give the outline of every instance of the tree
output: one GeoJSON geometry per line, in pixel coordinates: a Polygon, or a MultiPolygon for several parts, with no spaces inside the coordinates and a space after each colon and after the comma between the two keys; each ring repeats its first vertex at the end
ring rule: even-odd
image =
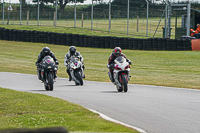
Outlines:
{"type": "MultiPolygon", "coordinates": [[[[57,4],[60,6],[59,11],[64,11],[65,6],[69,3],[71,3],[69,2],[75,3],[75,0],[58,0],[58,3],[57,4]]],[[[51,3],[55,5],[56,3],[56,0],[39,0],[41,2],[44,4],[44,3],[48,4],[46,3],[51,3]]],[[[80,3],[78,2],[82,3],[86,0],[76,0],[77,3],[80,3]]],[[[38,2],[38,0],[32,0],[34,1],[32,2],[38,2]]]]}
{"type": "MultiPolygon", "coordinates": [[[[129,0],[130,3],[136,5],[134,6],[139,6],[139,8],[142,4],[143,5],[147,3],[146,0],[129,0]]],[[[127,5],[127,2],[129,1],[125,0],[113,0],[112,3],[112,4],[121,5],[127,5]]],[[[152,3],[152,0],[148,0],[149,3],[152,3]]]]}

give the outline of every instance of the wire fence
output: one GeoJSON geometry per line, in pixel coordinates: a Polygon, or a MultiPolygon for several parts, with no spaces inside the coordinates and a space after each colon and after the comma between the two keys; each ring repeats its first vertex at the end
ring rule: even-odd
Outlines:
{"type": "MultiPolygon", "coordinates": [[[[10,3],[2,3],[1,6],[0,18],[2,19],[2,24],[20,25],[41,26],[67,27],[74,28],[79,28],[89,30],[104,32],[109,34],[110,33],[123,36],[127,36],[135,38],[161,38],[164,36],[165,18],[165,5],[148,5],[148,3],[134,3],[134,0],[130,1],[128,0],[124,2],[120,0],[116,0],[115,3],[101,4],[93,4],[85,6],[84,7],[76,4],[72,5],[67,5],[64,11],[60,11],[55,9],[59,9],[56,5],[52,6],[55,7],[50,9],[44,8],[41,4],[29,5],[24,6],[21,4],[11,4],[13,9],[8,11],[10,3]]],[[[176,20],[175,15],[172,11],[171,30],[171,38],[175,38],[175,23],[176,21],[178,26],[181,26],[183,13],[179,13],[176,20]]]]}

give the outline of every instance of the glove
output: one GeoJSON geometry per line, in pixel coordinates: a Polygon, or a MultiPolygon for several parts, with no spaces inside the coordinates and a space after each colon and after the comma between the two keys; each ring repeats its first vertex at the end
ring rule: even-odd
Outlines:
{"type": "Polygon", "coordinates": [[[112,65],[109,65],[109,69],[114,69],[114,64],[110,64],[112,65]]]}
{"type": "Polygon", "coordinates": [[[132,65],[132,62],[130,61],[128,61],[129,65],[132,65]]]}
{"type": "Polygon", "coordinates": [[[59,65],[59,62],[57,61],[54,63],[57,65],[59,65]]]}

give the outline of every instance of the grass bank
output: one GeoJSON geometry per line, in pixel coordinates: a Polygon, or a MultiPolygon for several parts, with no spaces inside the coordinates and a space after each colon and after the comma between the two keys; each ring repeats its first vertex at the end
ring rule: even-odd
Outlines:
{"type": "MultiPolygon", "coordinates": [[[[200,56],[200,52],[196,51],[147,51],[125,50],[121,51],[126,54],[127,58],[131,59],[133,65],[131,67],[131,73],[132,77],[130,81],[131,84],[157,85],[162,86],[176,87],[187,88],[200,89],[200,81],[199,83],[200,75],[200,61],[199,63],[200,56]]],[[[0,71],[32,74],[36,74],[36,68],[35,64],[38,55],[42,48],[46,46],[50,47],[51,51],[53,51],[60,63],[58,73],[58,77],[62,77],[67,78],[66,68],[64,65],[64,57],[68,50],[69,46],[56,45],[48,44],[34,43],[22,42],[4,41],[0,41],[0,65],[1,63],[0,71]]],[[[89,48],[77,47],[77,51],[80,51],[84,59],[86,80],[98,81],[105,82],[110,82],[109,78],[107,74],[108,70],[106,67],[108,58],[113,49],[89,48]]]]}
{"type": "Polygon", "coordinates": [[[67,101],[40,94],[36,94],[24,92],[20,92],[2,88],[0,88],[0,130],[22,128],[26,128],[33,129],[37,128],[56,127],[62,127],[66,128],[70,132],[121,132],[138,133],[134,130],[115,123],[112,123],[101,118],[100,118],[98,114],[93,113],[86,109],[78,105],[67,102],[67,101]]]}

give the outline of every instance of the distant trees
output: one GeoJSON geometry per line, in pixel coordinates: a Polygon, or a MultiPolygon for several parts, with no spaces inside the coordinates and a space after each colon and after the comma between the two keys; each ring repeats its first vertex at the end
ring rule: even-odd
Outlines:
{"type": "MultiPolygon", "coordinates": [[[[65,6],[69,3],[71,3],[69,2],[75,3],[75,0],[58,0],[58,3],[57,4],[61,7],[57,10],[62,11],[64,11],[65,6]]],[[[56,0],[39,0],[41,2],[44,3],[48,4],[46,3],[49,3],[56,4],[56,0]]],[[[77,4],[78,2],[82,3],[86,0],[76,0],[77,4]]],[[[34,0],[33,1],[33,2],[37,2],[38,0],[34,0]]]]}

